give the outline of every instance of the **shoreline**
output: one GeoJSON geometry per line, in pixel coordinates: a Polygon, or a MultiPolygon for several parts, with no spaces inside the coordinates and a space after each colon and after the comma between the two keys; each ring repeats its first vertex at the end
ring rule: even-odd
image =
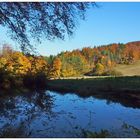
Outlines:
{"type": "Polygon", "coordinates": [[[118,102],[126,106],[130,106],[136,108],[140,108],[140,77],[138,76],[132,76],[130,77],[111,77],[103,78],[77,79],[62,79],[48,80],[47,85],[47,89],[50,90],[58,92],[61,92],[61,94],[65,94],[69,93],[73,94],[73,93],[79,96],[84,97],[88,97],[93,96],[100,99],[105,99],[110,100],[114,102],[118,102]]]}

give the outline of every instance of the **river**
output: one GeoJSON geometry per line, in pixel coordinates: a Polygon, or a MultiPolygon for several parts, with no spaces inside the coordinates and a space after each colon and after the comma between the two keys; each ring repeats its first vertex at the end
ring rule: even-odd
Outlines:
{"type": "Polygon", "coordinates": [[[80,97],[73,93],[68,93],[64,94],[52,91],[42,91],[24,94],[2,96],[0,99],[0,121],[1,137],[85,137],[87,132],[95,132],[99,133],[105,130],[110,134],[106,137],[140,137],[140,108],[126,107],[119,103],[115,103],[109,100],[103,99],[98,99],[92,96],[88,97],[80,97]]]}

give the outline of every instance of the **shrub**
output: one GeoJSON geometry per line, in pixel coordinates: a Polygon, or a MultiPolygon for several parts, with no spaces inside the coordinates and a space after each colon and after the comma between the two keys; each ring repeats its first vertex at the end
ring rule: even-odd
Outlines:
{"type": "Polygon", "coordinates": [[[102,75],[109,76],[122,76],[122,73],[115,70],[109,70],[111,71],[107,71],[102,75]]]}
{"type": "Polygon", "coordinates": [[[46,83],[47,79],[45,74],[43,73],[38,73],[34,75],[32,74],[28,74],[23,77],[23,83],[26,88],[32,89],[41,88],[45,88],[46,87],[46,83]]]}
{"type": "Polygon", "coordinates": [[[14,79],[12,74],[5,70],[4,69],[0,69],[0,89],[6,89],[4,90],[10,89],[10,88],[15,86],[15,84],[14,79]]]}
{"type": "Polygon", "coordinates": [[[98,75],[102,75],[104,72],[104,67],[101,63],[97,63],[95,67],[95,74],[98,75]]]}
{"type": "Polygon", "coordinates": [[[84,131],[84,137],[89,138],[106,138],[110,136],[109,131],[107,130],[102,130],[99,132],[94,132],[88,131],[84,131]]]}

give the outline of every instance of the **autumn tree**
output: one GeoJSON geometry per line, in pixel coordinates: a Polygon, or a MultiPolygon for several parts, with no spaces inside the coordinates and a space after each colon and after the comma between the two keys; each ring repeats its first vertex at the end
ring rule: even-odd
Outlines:
{"type": "Polygon", "coordinates": [[[97,63],[95,67],[95,73],[94,71],[95,75],[102,75],[104,72],[104,67],[101,63],[97,63]]]}
{"type": "Polygon", "coordinates": [[[48,64],[46,60],[44,60],[46,59],[40,56],[29,55],[31,56],[27,56],[27,57],[30,62],[31,66],[28,70],[28,74],[29,73],[34,75],[38,73],[42,73],[47,74],[47,68],[48,70],[47,66],[48,64]]]}
{"type": "Polygon", "coordinates": [[[62,66],[60,58],[54,58],[53,63],[52,61],[52,65],[51,63],[49,70],[50,68],[48,75],[49,78],[55,78],[60,77],[61,64],[62,66]]]}
{"type": "Polygon", "coordinates": [[[94,63],[93,58],[94,60],[94,49],[89,47],[84,47],[86,48],[83,48],[81,52],[82,52],[83,55],[86,59],[91,67],[93,67],[94,63]]]}
{"type": "Polygon", "coordinates": [[[30,62],[27,57],[20,52],[13,52],[11,57],[10,58],[11,68],[12,68],[14,73],[18,75],[19,73],[19,75],[23,75],[27,74],[28,70],[31,66],[30,62]]]}
{"type": "Polygon", "coordinates": [[[71,52],[64,52],[59,55],[60,58],[62,62],[62,66],[61,75],[62,77],[77,76],[83,75],[85,72],[89,71],[89,65],[87,61],[80,51],[81,50],[74,50],[71,52]]]}

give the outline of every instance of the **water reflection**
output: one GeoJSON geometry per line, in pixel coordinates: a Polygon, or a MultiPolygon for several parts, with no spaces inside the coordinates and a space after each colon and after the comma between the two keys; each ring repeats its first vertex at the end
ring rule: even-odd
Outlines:
{"type": "MultiPolygon", "coordinates": [[[[99,99],[103,99],[107,100],[107,102],[108,104],[113,103],[119,103],[124,106],[126,107],[139,108],[140,108],[140,97],[139,93],[130,93],[116,92],[118,93],[112,92],[105,92],[103,93],[91,93],[87,95],[85,92],[85,94],[81,93],[81,94],[79,93],[75,94],[77,93],[72,93],[82,98],[86,98],[84,99],[91,97],[89,96],[93,96],[95,98],[99,99]]],[[[60,94],[64,95],[68,93],[63,92],[60,94]]]]}
{"type": "MultiPolygon", "coordinates": [[[[35,92],[28,94],[21,95],[17,95],[5,96],[0,98],[0,118],[1,124],[0,122],[1,132],[2,132],[5,134],[6,134],[7,131],[11,131],[12,128],[14,132],[17,130],[22,130],[21,132],[23,131],[23,127],[27,132],[27,126],[29,128],[39,116],[43,114],[48,120],[56,115],[52,111],[52,106],[54,105],[53,96],[51,96],[43,91],[39,91],[41,92],[35,92]]],[[[16,137],[22,137],[21,133],[18,132],[16,137]],[[18,134],[20,135],[17,135],[18,134]]],[[[24,134],[23,136],[28,136],[26,132],[26,135],[24,134]]],[[[6,136],[5,135],[1,135],[4,136],[6,136]]],[[[16,135],[12,136],[15,137],[15,136],[16,135]]]]}
{"type": "Polygon", "coordinates": [[[120,104],[113,102],[109,100],[100,100],[96,98],[92,97],[84,98],[78,96],[74,94],[62,94],[50,91],[35,91],[30,93],[18,95],[4,96],[0,98],[0,130],[1,128],[0,135],[2,137],[84,137],[89,136],[86,134],[90,134],[90,136],[102,137],[108,132],[112,134],[106,137],[140,137],[139,133],[140,125],[140,109],[128,108],[125,107],[120,104]],[[123,130],[127,128],[127,131],[123,130]]]}

